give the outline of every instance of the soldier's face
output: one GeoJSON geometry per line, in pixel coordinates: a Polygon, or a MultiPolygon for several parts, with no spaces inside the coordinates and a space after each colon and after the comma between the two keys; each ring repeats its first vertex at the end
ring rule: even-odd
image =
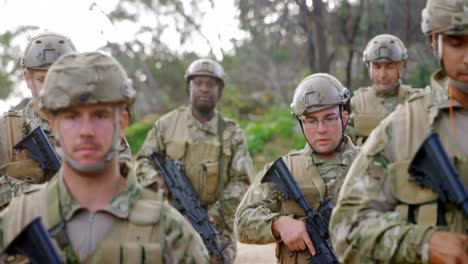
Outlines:
{"type": "MultiPolygon", "coordinates": [[[[320,155],[321,153],[324,158],[329,156],[333,156],[335,152],[332,151],[338,146],[342,135],[343,129],[340,118],[338,105],[333,107],[324,109],[316,112],[306,114],[303,120],[304,134],[312,148],[320,155]]],[[[348,119],[348,112],[342,112],[343,123],[346,123],[348,119]]]]}
{"type": "Polygon", "coordinates": [[[380,62],[371,62],[371,70],[372,84],[381,86],[392,85],[398,81],[400,77],[400,69],[402,62],[384,61],[380,62]]]}
{"type": "Polygon", "coordinates": [[[36,70],[32,69],[31,72],[31,76],[29,75],[26,69],[25,69],[23,73],[23,75],[26,81],[28,87],[31,91],[33,97],[36,101],[38,99],[39,93],[42,89],[43,85],[47,72],[47,70],[36,70]]]}
{"type": "Polygon", "coordinates": [[[205,76],[195,76],[190,82],[190,101],[193,107],[202,113],[209,113],[213,111],[220,96],[220,90],[219,81],[213,77],[205,76]]]}
{"type": "Polygon", "coordinates": [[[85,165],[94,164],[104,158],[111,146],[113,137],[116,127],[116,122],[119,122],[119,132],[120,138],[124,136],[126,126],[128,125],[128,111],[118,111],[117,107],[113,104],[91,104],[89,105],[75,106],[59,111],[51,121],[52,128],[56,137],[60,139],[60,143],[63,150],[73,159],[81,164],[85,165]]]}
{"type": "Polygon", "coordinates": [[[468,35],[443,35],[442,56],[442,61],[444,69],[449,77],[455,80],[463,82],[468,82],[468,35]]]}

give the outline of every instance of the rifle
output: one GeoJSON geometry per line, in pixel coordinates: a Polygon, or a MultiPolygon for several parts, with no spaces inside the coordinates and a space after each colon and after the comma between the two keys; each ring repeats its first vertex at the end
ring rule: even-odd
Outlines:
{"type": "Polygon", "coordinates": [[[297,184],[281,157],[280,157],[270,167],[261,181],[263,183],[268,182],[272,182],[276,185],[273,186],[284,195],[285,199],[293,198],[304,210],[306,214],[306,229],[316,251],[316,255],[312,256],[309,263],[339,263],[330,241],[328,230],[328,224],[329,218],[325,219],[330,215],[333,208],[330,201],[330,198],[323,199],[321,202],[319,213],[315,212],[307,201],[303,193],[297,184]]]}
{"type": "Polygon", "coordinates": [[[227,245],[222,246],[219,237],[219,232],[209,220],[206,210],[202,207],[197,193],[194,189],[184,172],[183,165],[180,161],[166,160],[157,153],[153,153],[151,156],[159,168],[167,188],[177,204],[175,206],[181,213],[185,215],[194,228],[200,235],[209,252],[223,259],[226,264],[231,264],[231,262],[227,255],[223,252],[227,245]]]}
{"type": "Polygon", "coordinates": [[[52,238],[43,225],[40,218],[35,218],[32,222],[27,225],[21,232],[7,247],[3,253],[7,255],[21,255],[27,257],[31,263],[36,264],[44,263],[59,264],[63,263],[60,256],[52,242],[52,238]]]}
{"type": "Polygon", "coordinates": [[[19,151],[20,150],[25,149],[29,150],[28,157],[38,162],[39,165],[44,172],[50,171],[54,173],[58,171],[61,165],[60,160],[55,151],[41,127],[37,127],[16,144],[15,143],[14,149],[19,151]]]}
{"type": "Polygon", "coordinates": [[[415,181],[420,185],[431,189],[438,194],[439,198],[442,202],[450,202],[454,204],[464,212],[465,216],[468,216],[468,194],[467,190],[464,186],[460,176],[455,167],[441,143],[437,133],[432,133],[423,143],[412,160],[409,166],[408,172],[415,177],[415,181]]]}

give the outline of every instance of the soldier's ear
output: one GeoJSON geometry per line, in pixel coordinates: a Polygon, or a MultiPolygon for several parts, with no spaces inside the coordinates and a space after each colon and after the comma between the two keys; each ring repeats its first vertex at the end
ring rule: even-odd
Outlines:
{"type": "Polygon", "coordinates": [[[342,119],[344,124],[346,124],[348,121],[349,115],[347,111],[345,110],[343,110],[341,114],[342,114],[342,119]]]}

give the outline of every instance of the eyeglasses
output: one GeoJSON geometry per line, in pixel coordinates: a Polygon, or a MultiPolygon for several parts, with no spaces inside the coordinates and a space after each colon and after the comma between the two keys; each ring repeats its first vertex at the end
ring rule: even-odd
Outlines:
{"type": "Polygon", "coordinates": [[[337,116],[329,116],[331,117],[327,117],[321,120],[314,118],[302,117],[303,124],[308,127],[313,129],[317,129],[318,128],[318,124],[321,123],[327,128],[332,126],[336,124],[339,117],[337,116]]]}

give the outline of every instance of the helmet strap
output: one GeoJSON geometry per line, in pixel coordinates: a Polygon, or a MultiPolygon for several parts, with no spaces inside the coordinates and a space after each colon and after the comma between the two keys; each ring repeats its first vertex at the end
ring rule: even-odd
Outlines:
{"type": "Polygon", "coordinates": [[[57,152],[63,160],[64,160],[75,170],[82,173],[91,174],[96,174],[102,171],[105,167],[107,163],[113,159],[114,155],[118,152],[120,148],[120,144],[121,140],[120,141],[119,131],[120,127],[118,119],[119,111],[116,111],[116,118],[112,140],[111,145],[106,153],[103,158],[99,160],[93,164],[82,164],[77,161],[70,156],[66,152],[63,148],[63,141],[59,133],[57,133],[57,140],[60,146],[56,148],[57,152]]]}

